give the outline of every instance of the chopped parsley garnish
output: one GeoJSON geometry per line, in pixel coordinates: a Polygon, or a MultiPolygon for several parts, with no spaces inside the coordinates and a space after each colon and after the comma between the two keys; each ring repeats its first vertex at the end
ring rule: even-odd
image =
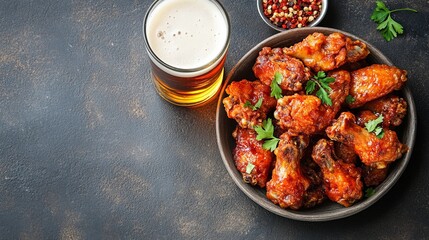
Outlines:
{"type": "Polygon", "coordinates": [[[399,23],[393,20],[392,16],[391,18],[391,13],[399,11],[408,11],[417,12],[416,10],[409,8],[404,8],[392,10],[389,10],[386,6],[382,1],[376,1],[376,7],[373,12],[371,16],[371,20],[378,24],[377,29],[382,35],[386,41],[389,41],[396,37],[397,37],[398,34],[403,34],[403,26],[399,23]]]}
{"type": "Polygon", "coordinates": [[[313,93],[316,88],[317,85],[319,89],[318,89],[316,93],[316,96],[322,100],[322,103],[324,103],[330,106],[332,106],[332,101],[330,98],[328,93],[333,90],[329,87],[329,84],[335,81],[335,78],[331,77],[327,77],[325,72],[321,71],[319,71],[313,78],[308,81],[305,88],[306,92],[307,95],[313,93]]]}
{"type": "Polygon", "coordinates": [[[345,100],[347,104],[353,104],[351,103],[355,102],[355,98],[351,95],[348,95],[345,100]]]}
{"type": "Polygon", "coordinates": [[[244,103],[244,107],[248,107],[252,109],[254,111],[260,108],[262,104],[263,100],[262,98],[259,98],[257,102],[256,101],[255,105],[252,105],[250,101],[248,100],[244,103]]]}
{"type": "Polygon", "coordinates": [[[365,197],[368,198],[374,195],[375,193],[375,189],[371,188],[367,188],[365,191],[365,197]]]}
{"type": "Polygon", "coordinates": [[[246,167],[246,173],[249,174],[251,173],[255,166],[256,165],[251,164],[253,163],[248,163],[248,165],[246,167]]]}
{"type": "Polygon", "coordinates": [[[264,120],[262,126],[255,126],[255,128],[254,128],[257,133],[256,140],[260,141],[261,140],[265,140],[263,144],[263,149],[270,150],[271,152],[275,150],[280,139],[276,138],[274,135],[274,127],[270,118],[266,119],[268,120],[264,120]]]}
{"type": "Polygon", "coordinates": [[[366,123],[365,124],[365,129],[369,132],[371,133],[372,132],[379,138],[381,139],[384,135],[384,131],[383,129],[379,124],[383,123],[383,117],[381,114],[377,119],[371,120],[366,123]]]}
{"type": "Polygon", "coordinates": [[[272,81],[270,85],[271,89],[270,97],[276,97],[274,98],[279,99],[283,97],[282,94],[282,90],[279,85],[283,79],[283,75],[281,73],[277,72],[276,72],[272,81]]]}

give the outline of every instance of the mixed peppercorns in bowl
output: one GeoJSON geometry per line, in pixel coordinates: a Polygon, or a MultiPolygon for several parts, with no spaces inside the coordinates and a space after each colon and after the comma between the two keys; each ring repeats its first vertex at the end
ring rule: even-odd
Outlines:
{"type": "Polygon", "coordinates": [[[258,10],[262,18],[269,26],[278,31],[282,31],[290,29],[315,26],[319,24],[326,14],[328,4],[328,0],[257,0],[258,10]]]}

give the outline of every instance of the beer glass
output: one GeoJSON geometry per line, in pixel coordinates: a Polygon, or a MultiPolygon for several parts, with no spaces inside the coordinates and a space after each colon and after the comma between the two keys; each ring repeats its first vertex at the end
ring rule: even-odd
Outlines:
{"type": "Polygon", "coordinates": [[[150,58],[152,78],[156,89],[160,96],[169,102],[179,106],[192,107],[201,106],[211,101],[218,93],[223,81],[224,65],[229,44],[230,34],[230,24],[228,15],[222,5],[217,0],[156,0],[149,8],[144,19],[143,28],[146,49],[150,58]]]}

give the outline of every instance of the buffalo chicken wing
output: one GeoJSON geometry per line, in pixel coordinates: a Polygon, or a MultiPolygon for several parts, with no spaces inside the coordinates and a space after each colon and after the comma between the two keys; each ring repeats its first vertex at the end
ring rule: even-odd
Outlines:
{"type": "Polygon", "coordinates": [[[351,72],[351,76],[350,95],[353,97],[354,101],[349,103],[349,108],[355,108],[363,106],[364,104],[373,100],[384,96],[395,90],[401,89],[404,84],[407,80],[407,71],[399,69],[395,67],[381,64],[374,64],[367,67],[362,68],[355,71],[351,72]]]}
{"type": "Polygon", "coordinates": [[[360,169],[353,164],[344,162],[340,159],[334,159],[334,143],[325,139],[320,139],[313,149],[312,155],[313,159],[320,167],[323,175],[325,191],[329,199],[346,207],[350,206],[356,201],[362,198],[362,194],[363,184],[361,180],[361,174],[360,169]]]}
{"type": "Polygon", "coordinates": [[[340,109],[342,104],[349,93],[350,76],[349,72],[342,70],[329,73],[329,76],[334,77],[336,81],[329,85],[331,89],[329,96],[332,101],[332,106],[323,103],[317,96],[296,94],[290,96],[286,96],[278,100],[276,109],[273,116],[278,120],[278,125],[282,128],[296,134],[304,134],[308,135],[317,133],[325,129],[331,122],[333,120],[340,109]]]}
{"type": "Polygon", "coordinates": [[[299,60],[284,54],[281,48],[276,48],[264,47],[260,52],[253,67],[253,71],[256,77],[261,80],[265,84],[270,86],[273,80],[276,73],[280,73],[282,76],[281,83],[280,81],[279,85],[281,89],[286,92],[297,92],[302,90],[304,84],[310,77],[310,70],[299,60]]]}
{"type": "Polygon", "coordinates": [[[311,183],[309,179],[304,175],[301,169],[300,163],[303,153],[309,142],[309,138],[303,135],[297,136],[292,136],[287,133],[285,133],[280,136],[280,141],[278,146],[274,152],[276,156],[276,161],[271,180],[266,185],[267,192],[266,193],[268,199],[283,208],[300,209],[304,204],[305,199],[305,194],[311,183]]]}
{"type": "Polygon", "coordinates": [[[283,51],[288,55],[303,60],[304,65],[315,71],[329,71],[337,68],[348,62],[355,62],[364,59],[369,53],[369,51],[364,43],[358,40],[353,41],[341,33],[333,33],[327,36],[321,33],[313,33],[305,38],[304,40],[288,48],[284,48],[283,51]]]}
{"type": "Polygon", "coordinates": [[[342,112],[338,119],[334,121],[334,123],[326,129],[327,136],[331,139],[345,144],[352,147],[362,162],[366,165],[381,169],[386,167],[390,163],[401,157],[403,153],[407,152],[407,148],[405,145],[401,144],[395,132],[384,128],[384,135],[381,139],[373,133],[368,132],[366,129],[356,124],[356,118],[351,112],[342,112]]]}
{"type": "Polygon", "coordinates": [[[256,134],[255,130],[245,128],[237,127],[233,133],[234,139],[235,137],[236,145],[233,151],[233,156],[237,170],[242,174],[244,182],[248,183],[252,185],[257,185],[261,187],[265,187],[267,181],[271,170],[273,155],[269,150],[265,150],[262,146],[263,142],[256,140],[256,134]]]}
{"type": "Polygon", "coordinates": [[[239,125],[244,128],[253,128],[254,126],[261,125],[264,119],[266,119],[267,113],[274,109],[276,105],[276,99],[270,96],[271,91],[269,86],[265,85],[259,81],[249,81],[244,79],[238,82],[232,82],[225,90],[229,96],[223,99],[223,103],[228,117],[236,120],[239,125]],[[262,104],[257,108],[258,101],[262,104]]]}

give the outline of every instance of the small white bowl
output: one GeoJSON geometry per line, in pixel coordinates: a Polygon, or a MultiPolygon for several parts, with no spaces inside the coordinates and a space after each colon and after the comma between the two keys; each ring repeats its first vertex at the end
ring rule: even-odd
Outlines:
{"type": "MultiPolygon", "coordinates": [[[[276,25],[268,18],[264,15],[263,2],[263,0],[257,0],[257,5],[258,11],[261,17],[266,24],[272,28],[278,31],[280,31],[291,30],[289,29],[280,27],[276,25]]],[[[328,0],[321,0],[322,4],[321,5],[321,9],[319,9],[320,12],[318,16],[311,22],[306,26],[304,27],[311,27],[316,26],[322,21],[326,14],[328,7],[328,0]]],[[[292,28],[290,29],[294,29],[296,28],[292,28]]]]}

